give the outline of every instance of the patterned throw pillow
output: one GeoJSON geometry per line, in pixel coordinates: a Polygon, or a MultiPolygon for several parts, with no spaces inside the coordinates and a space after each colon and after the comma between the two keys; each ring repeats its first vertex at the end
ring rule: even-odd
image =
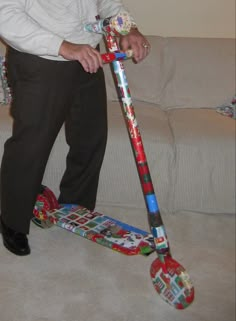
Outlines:
{"type": "Polygon", "coordinates": [[[1,56],[0,57],[0,104],[9,104],[11,100],[11,94],[10,89],[7,82],[6,70],[5,57],[1,56]]]}
{"type": "Polygon", "coordinates": [[[236,94],[232,99],[230,103],[227,103],[222,105],[218,107],[217,108],[217,112],[218,112],[223,115],[236,119],[236,94]]]}

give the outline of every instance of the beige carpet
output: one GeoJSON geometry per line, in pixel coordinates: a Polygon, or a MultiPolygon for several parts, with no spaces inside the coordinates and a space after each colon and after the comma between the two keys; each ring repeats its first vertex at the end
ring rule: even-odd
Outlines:
{"type": "MultiPolygon", "coordinates": [[[[192,215],[186,214],[170,215],[163,217],[166,227],[172,251],[173,257],[183,265],[190,275],[195,286],[196,296],[194,303],[184,311],[176,310],[163,301],[154,289],[149,273],[150,264],[156,258],[156,254],[146,257],[139,256],[129,257],[120,254],[56,227],[47,230],[43,230],[32,225],[30,239],[32,254],[27,257],[17,257],[10,253],[0,244],[0,321],[157,321],[235,321],[235,217],[203,215],[197,213],[192,215]]],[[[124,210],[117,208],[110,209],[102,208],[105,213],[131,224],[130,217],[137,215],[136,226],[143,228],[147,228],[146,214],[134,209],[124,210]]]]}

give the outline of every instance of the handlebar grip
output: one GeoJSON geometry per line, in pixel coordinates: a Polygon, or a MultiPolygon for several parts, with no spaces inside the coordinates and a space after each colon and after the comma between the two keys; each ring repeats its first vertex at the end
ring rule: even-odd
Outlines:
{"type": "Polygon", "coordinates": [[[132,50],[128,50],[124,52],[119,52],[107,53],[101,54],[101,58],[102,58],[104,64],[113,62],[114,61],[119,61],[128,59],[132,57],[133,56],[133,52],[132,50]]]}

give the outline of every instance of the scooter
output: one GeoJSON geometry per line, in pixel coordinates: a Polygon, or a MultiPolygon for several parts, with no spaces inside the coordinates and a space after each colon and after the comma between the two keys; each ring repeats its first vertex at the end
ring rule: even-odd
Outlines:
{"type": "MultiPolygon", "coordinates": [[[[136,238],[136,244],[133,243],[133,252],[128,249],[126,254],[151,254],[154,250],[157,254],[157,258],[151,263],[150,273],[153,284],[156,290],[164,300],[176,309],[183,309],[189,306],[194,300],[194,288],[189,275],[183,266],[175,260],[172,257],[165,227],[161,215],[157,199],[155,194],[140,132],[132,101],[124,66],[122,60],[132,57],[132,52],[121,52],[117,40],[117,36],[129,34],[132,24],[130,17],[125,12],[105,19],[97,17],[96,21],[85,26],[85,30],[89,32],[94,32],[103,34],[107,47],[109,52],[102,55],[104,62],[112,64],[117,86],[119,91],[125,119],[137,169],[145,200],[150,228],[151,234],[101,214],[91,212],[77,205],[69,204],[56,204],[46,187],[36,203],[35,214],[39,220],[59,225],[60,226],[98,243],[112,248],[116,239],[117,235],[126,235],[129,240],[131,235],[132,242],[136,238]],[[108,221],[109,231],[103,230],[106,223],[99,229],[92,231],[88,229],[104,217],[108,221]],[[92,220],[79,226],[73,225],[80,222],[81,218],[90,219],[92,220]],[[106,243],[113,234],[113,238],[111,244],[106,243]],[[46,201],[51,198],[51,204],[46,201]],[[78,227],[80,231],[76,232],[78,227]]],[[[121,241],[120,246],[114,249],[124,253],[122,247],[125,242],[121,241]]],[[[126,248],[130,248],[130,244],[126,248]]]]}

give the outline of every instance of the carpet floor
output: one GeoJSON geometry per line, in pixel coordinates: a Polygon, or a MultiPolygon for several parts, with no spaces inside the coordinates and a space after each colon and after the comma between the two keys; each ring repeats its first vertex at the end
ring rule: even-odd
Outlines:
{"type": "MultiPolygon", "coordinates": [[[[29,238],[32,254],[26,257],[18,257],[10,253],[0,244],[0,321],[7,321],[158,321],[235,321],[235,218],[231,216],[205,215],[200,214],[192,215],[182,213],[177,215],[167,215],[163,218],[165,223],[173,257],[183,265],[190,275],[194,284],[196,293],[194,302],[185,310],[177,310],[162,300],[153,287],[149,272],[150,265],[156,257],[155,253],[147,257],[139,256],[130,257],[113,251],[68,232],[55,226],[49,229],[41,229],[32,224],[29,238]]],[[[145,216],[139,210],[101,207],[97,210],[132,224],[131,218],[136,216],[135,225],[141,228],[148,228],[145,216]]]]}

